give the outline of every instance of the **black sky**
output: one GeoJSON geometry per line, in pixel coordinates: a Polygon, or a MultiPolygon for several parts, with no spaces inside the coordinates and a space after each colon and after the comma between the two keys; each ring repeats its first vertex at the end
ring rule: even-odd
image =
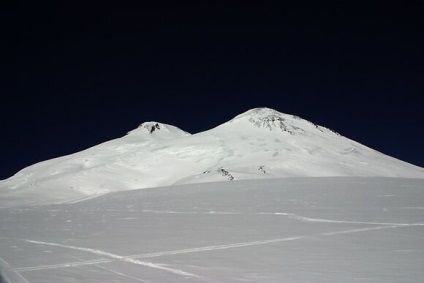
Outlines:
{"type": "Polygon", "coordinates": [[[287,113],[295,114],[318,124],[331,128],[348,137],[387,154],[423,167],[424,163],[423,105],[421,101],[424,91],[424,1],[259,1],[255,4],[184,4],[133,5],[97,1],[76,4],[72,1],[56,1],[67,3],[36,4],[2,8],[0,21],[3,31],[1,74],[1,154],[0,179],[9,177],[24,167],[40,161],[72,153],[125,134],[143,122],[153,120],[174,125],[193,133],[209,129],[251,108],[265,106],[287,113]]]}

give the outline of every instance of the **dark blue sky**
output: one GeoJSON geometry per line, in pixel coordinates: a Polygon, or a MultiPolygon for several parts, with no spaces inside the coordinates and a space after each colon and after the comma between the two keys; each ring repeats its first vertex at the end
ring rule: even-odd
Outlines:
{"type": "Polygon", "coordinates": [[[2,8],[0,23],[4,29],[1,78],[2,108],[0,115],[2,129],[0,179],[9,177],[21,169],[36,162],[72,153],[122,135],[145,121],[154,120],[174,125],[193,133],[209,129],[251,108],[265,106],[287,113],[295,114],[318,124],[331,128],[348,137],[382,152],[420,166],[424,166],[423,105],[420,98],[424,95],[424,6],[422,1],[292,1],[282,5],[279,1],[262,1],[258,4],[229,5],[225,4],[170,5],[163,2],[156,6],[128,5],[95,1],[91,4],[77,5],[73,3],[2,8]]]}

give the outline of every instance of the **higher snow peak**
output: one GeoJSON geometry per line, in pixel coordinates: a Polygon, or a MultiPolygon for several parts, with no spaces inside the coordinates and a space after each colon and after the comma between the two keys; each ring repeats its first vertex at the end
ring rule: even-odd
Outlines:
{"type": "Polygon", "coordinates": [[[276,117],[289,116],[289,115],[282,113],[270,108],[264,107],[259,107],[261,108],[257,108],[251,109],[237,116],[230,121],[233,121],[243,119],[257,118],[272,117],[276,117]]]}
{"type": "Polygon", "coordinates": [[[269,131],[273,131],[284,132],[292,135],[296,133],[305,133],[305,125],[308,129],[308,124],[312,124],[297,116],[287,114],[276,111],[276,110],[264,107],[260,108],[255,108],[247,111],[237,116],[228,122],[223,125],[229,126],[236,125],[240,126],[241,124],[269,130],[269,131]]]}

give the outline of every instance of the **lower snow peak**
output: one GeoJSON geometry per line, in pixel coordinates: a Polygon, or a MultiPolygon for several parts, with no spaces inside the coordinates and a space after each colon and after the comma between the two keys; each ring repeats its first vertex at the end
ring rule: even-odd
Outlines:
{"type": "Polygon", "coordinates": [[[129,132],[128,135],[144,136],[146,137],[150,136],[160,138],[170,138],[190,136],[190,134],[174,126],[169,125],[162,123],[151,121],[153,122],[145,122],[141,124],[138,128],[129,132]]]}

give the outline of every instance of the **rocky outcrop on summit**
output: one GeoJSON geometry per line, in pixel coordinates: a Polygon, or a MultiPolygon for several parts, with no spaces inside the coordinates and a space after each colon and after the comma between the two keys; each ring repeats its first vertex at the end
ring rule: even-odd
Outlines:
{"type": "Polygon", "coordinates": [[[129,132],[128,133],[129,136],[147,136],[151,135],[157,138],[170,138],[190,136],[191,134],[182,130],[177,127],[157,122],[146,122],[141,124],[138,128],[129,132]]]}
{"type": "Polygon", "coordinates": [[[267,128],[271,131],[275,129],[279,129],[284,132],[288,132],[290,134],[294,134],[295,131],[303,131],[302,129],[294,126],[289,126],[284,122],[287,121],[283,118],[275,115],[269,115],[271,116],[261,117],[256,119],[254,118],[250,118],[249,121],[253,123],[255,126],[260,127],[258,128],[263,127],[267,128]]]}

